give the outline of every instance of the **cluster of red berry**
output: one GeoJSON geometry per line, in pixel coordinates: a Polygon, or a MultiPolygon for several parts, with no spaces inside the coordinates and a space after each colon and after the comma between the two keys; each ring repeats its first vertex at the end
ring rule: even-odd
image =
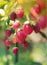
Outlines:
{"type": "MultiPolygon", "coordinates": [[[[30,23],[28,24],[23,24],[22,29],[18,30],[19,27],[20,29],[20,24],[21,26],[20,22],[14,22],[14,24],[12,26],[13,29],[16,29],[16,37],[12,39],[16,40],[14,42],[16,43],[17,42],[21,44],[23,44],[24,48],[27,49],[29,45],[28,41],[27,43],[26,41],[26,37],[32,33],[34,31],[37,33],[39,33],[41,28],[42,29],[43,29],[47,27],[47,16],[46,15],[44,16],[39,16],[40,12],[44,9],[45,9],[45,5],[43,1],[39,0],[38,0],[37,5],[37,6],[31,8],[30,11],[30,15],[31,19],[36,19],[38,21],[34,24],[36,25],[31,25],[30,23]]],[[[15,21],[16,18],[22,19],[24,15],[24,10],[23,9],[19,9],[18,8],[17,13],[13,12],[10,14],[10,20],[15,21]]],[[[12,30],[6,30],[6,37],[8,37],[12,34],[12,30]]],[[[10,46],[12,41],[6,40],[5,41],[6,46],[10,46]]],[[[13,48],[13,53],[16,54],[18,53],[18,47],[14,47],[16,48],[13,48]]]]}

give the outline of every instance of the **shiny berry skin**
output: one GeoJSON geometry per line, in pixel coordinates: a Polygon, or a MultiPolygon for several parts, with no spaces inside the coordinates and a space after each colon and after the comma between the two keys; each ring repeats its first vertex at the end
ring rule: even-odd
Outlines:
{"type": "Polygon", "coordinates": [[[45,4],[44,0],[38,0],[37,3],[42,11],[42,9],[45,9],[45,4]]]}
{"type": "Polygon", "coordinates": [[[28,24],[24,24],[23,27],[23,33],[24,31],[25,35],[28,35],[32,33],[33,31],[33,26],[32,26],[28,24]]]}
{"type": "Polygon", "coordinates": [[[17,29],[15,28],[19,28],[20,24],[19,22],[15,22],[12,27],[12,28],[17,29]]]}
{"type": "Polygon", "coordinates": [[[22,30],[21,30],[17,32],[17,38],[19,43],[23,43],[25,41],[26,37],[26,36],[22,30]]]}
{"type": "Polygon", "coordinates": [[[17,12],[17,17],[19,18],[23,18],[24,14],[24,13],[23,9],[18,9],[17,12]]]}
{"type": "Polygon", "coordinates": [[[41,16],[37,22],[36,24],[40,29],[44,29],[46,26],[46,17],[45,16],[41,16]]]}
{"type": "Polygon", "coordinates": [[[11,30],[6,30],[5,35],[6,33],[6,35],[8,38],[11,34],[11,30]]]}
{"type": "Polygon", "coordinates": [[[27,42],[25,43],[24,44],[24,49],[28,49],[29,45],[29,43],[27,42]]]}
{"type": "Polygon", "coordinates": [[[18,52],[18,47],[15,47],[12,49],[14,54],[16,55],[18,52]]]}
{"type": "Polygon", "coordinates": [[[7,47],[10,47],[11,43],[11,41],[7,40],[6,39],[5,43],[7,47]]]}
{"type": "Polygon", "coordinates": [[[13,22],[16,18],[17,17],[15,12],[12,12],[10,15],[10,20],[13,20],[13,22]]]}

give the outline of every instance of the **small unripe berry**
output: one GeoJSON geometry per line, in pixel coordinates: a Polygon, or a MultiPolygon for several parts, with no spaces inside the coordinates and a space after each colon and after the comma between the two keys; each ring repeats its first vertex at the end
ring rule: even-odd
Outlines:
{"type": "Polygon", "coordinates": [[[13,37],[12,39],[12,43],[16,43],[17,41],[17,37],[13,37]]]}

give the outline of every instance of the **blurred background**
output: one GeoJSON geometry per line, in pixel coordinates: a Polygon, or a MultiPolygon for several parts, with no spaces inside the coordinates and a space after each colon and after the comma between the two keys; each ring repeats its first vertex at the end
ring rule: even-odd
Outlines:
{"type": "MultiPolygon", "coordinates": [[[[9,65],[47,65],[47,39],[46,39],[38,33],[37,34],[34,32],[28,36],[27,41],[30,43],[28,49],[24,49],[20,44],[19,47],[18,60],[17,64],[16,62],[15,64],[15,56],[12,51],[12,48],[16,45],[14,44],[10,46],[12,47],[10,47],[8,55],[6,53],[6,49],[5,45],[2,41],[2,38],[4,38],[5,34],[4,28],[5,30],[5,25],[4,20],[8,17],[6,16],[10,15],[10,13],[14,10],[15,11],[16,6],[17,2],[16,1],[18,1],[18,3],[21,3],[21,5],[18,5],[20,8],[22,4],[22,6],[23,6],[24,9],[26,14],[30,12],[28,12],[31,5],[32,6],[33,6],[34,2],[35,4],[37,0],[34,0],[33,4],[31,0],[30,1],[26,0],[24,3],[24,0],[22,1],[23,0],[0,0],[0,24],[1,26],[2,24],[2,29],[0,25],[0,28],[0,65],[8,65],[6,64],[8,60],[9,61],[9,65]],[[29,4],[31,3],[32,4],[28,6],[26,5],[29,4]],[[24,7],[28,7],[26,8],[25,9],[24,7]],[[27,9],[28,11],[25,10],[27,9]],[[25,6],[24,4],[25,2],[25,6]]],[[[46,36],[47,34],[47,26],[45,29],[41,30],[46,36]]],[[[47,9],[46,9],[40,14],[44,14],[43,15],[47,13],[47,9]]],[[[45,4],[47,4],[47,0],[45,0],[45,4]]],[[[13,38],[13,34],[10,38],[10,40],[12,36],[13,38]]],[[[47,6],[46,5],[46,7],[47,7],[47,6]]]]}

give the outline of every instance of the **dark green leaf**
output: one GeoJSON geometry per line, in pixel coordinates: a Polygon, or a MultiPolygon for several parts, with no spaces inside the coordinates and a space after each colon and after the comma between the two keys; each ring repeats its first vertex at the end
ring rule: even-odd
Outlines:
{"type": "Polygon", "coordinates": [[[8,18],[6,21],[9,26],[10,19],[9,15],[8,18]]]}

